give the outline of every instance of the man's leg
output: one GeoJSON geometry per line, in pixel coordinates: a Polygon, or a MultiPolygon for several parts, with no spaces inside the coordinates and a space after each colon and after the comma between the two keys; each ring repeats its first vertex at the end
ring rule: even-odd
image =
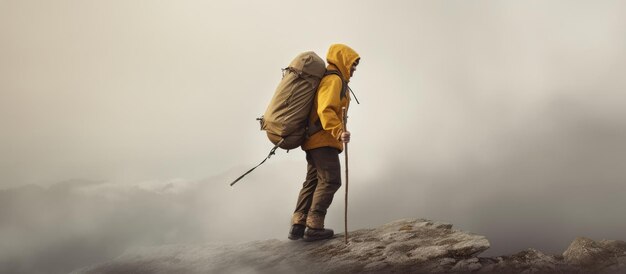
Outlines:
{"type": "MultiPolygon", "coordinates": [[[[312,230],[309,239],[314,240],[321,238],[327,238],[333,235],[332,230],[324,230],[324,221],[327,210],[332,202],[335,192],[341,187],[341,172],[339,158],[337,149],[329,147],[323,147],[316,149],[310,150],[309,153],[314,164],[317,170],[317,174],[318,180],[307,217],[306,222],[306,226],[312,230]]],[[[307,234],[305,234],[305,239],[307,238],[307,234]]]]}
{"type": "Polygon", "coordinates": [[[294,240],[302,237],[306,223],[307,215],[310,209],[316,187],[318,182],[317,171],[311,158],[308,152],[306,152],[307,166],[307,174],[298,198],[295,211],[292,217],[292,226],[289,234],[289,238],[294,240]]]}

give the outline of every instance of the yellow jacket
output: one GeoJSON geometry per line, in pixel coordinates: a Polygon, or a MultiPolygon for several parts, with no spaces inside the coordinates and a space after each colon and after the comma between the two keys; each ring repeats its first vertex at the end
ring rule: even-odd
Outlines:
{"type": "MultiPolygon", "coordinates": [[[[343,132],[343,118],[342,107],[349,108],[350,95],[347,90],[344,98],[340,98],[342,87],[342,80],[338,75],[332,74],[323,77],[318,88],[309,120],[315,122],[319,119],[323,129],[315,133],[306,140],[302,146],[302,150],[309,150],[321,147],[333,147],[343,152],[343,144],[340,140],[341,133],[343,132]]],[[[335,44],[330,46],[327,56],[328,70],[339,70],[347,85],[350,79],[350,70],[355,61],[361,57],[354,50],[347,46],[342,44],[335,44]]]]}

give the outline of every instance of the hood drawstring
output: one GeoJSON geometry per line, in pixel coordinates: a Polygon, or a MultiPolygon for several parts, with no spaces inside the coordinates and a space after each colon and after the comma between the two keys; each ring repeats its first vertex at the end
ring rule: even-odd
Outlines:
{"type": "Polygon", "coordinates": [[[347,87],[349,91],[350,91],[354,98],[357,104],[360,104],[358,99],[352,90],[348,85],[347,87]]]}

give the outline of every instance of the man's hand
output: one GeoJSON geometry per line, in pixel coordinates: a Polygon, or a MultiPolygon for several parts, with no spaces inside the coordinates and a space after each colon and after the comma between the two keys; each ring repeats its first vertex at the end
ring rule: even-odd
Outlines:
{"type": "Polygon", "coordinates": [[[350,132],[348,131],[346,131],[341,134],[341,140],[345,143],[349,143],[350,139],[350,132]]]}

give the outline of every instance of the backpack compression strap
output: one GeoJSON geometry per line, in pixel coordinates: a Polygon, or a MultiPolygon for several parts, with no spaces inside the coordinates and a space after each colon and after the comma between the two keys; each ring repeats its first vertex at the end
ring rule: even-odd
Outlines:
{"type": "Polygon", "coordinates": [[[239,177],[230,184],[230,186],[232,186],[237,182],[243,178],[245,176],[250,173],[255,169],[261,165],[268,159],[273,155],[274,155],[276,150],[284,141],[284,139],[281,139],[270,151],[267,157],[260,163],[256,166],[251,169],[239,177]]]}

